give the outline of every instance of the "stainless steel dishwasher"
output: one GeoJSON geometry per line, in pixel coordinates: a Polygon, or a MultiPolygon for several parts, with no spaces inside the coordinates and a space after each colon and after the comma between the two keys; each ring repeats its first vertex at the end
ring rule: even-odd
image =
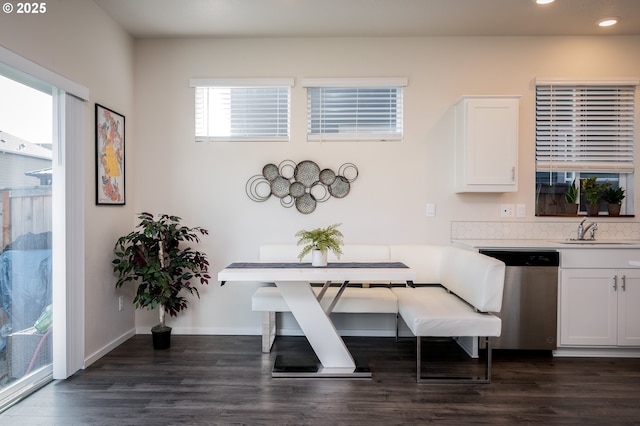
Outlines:
{"type": "Polygon", "coordinates": [[[492,347],[496,349],[545,350],[553,350],[557,348],[557,313],[559,253],[555,251],[516,251],[480,250],[480,253],[496,258],[504,262],[506,266],[505,282],[501,312],[497,314],[502,320],[502,332],[500,337],[491,339],[492,347]]]}

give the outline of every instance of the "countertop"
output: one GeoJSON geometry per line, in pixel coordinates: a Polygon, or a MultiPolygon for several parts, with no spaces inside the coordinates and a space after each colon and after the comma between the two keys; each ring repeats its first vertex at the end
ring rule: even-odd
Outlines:
{"type": "Polygon", "coordinates": [[[640,241],[634,240],[600,240],[580,242],[574,242],[566,240],[523,239],[452,239],[452,245],[471,250],[490,249],[529,250],[533,249],[540,250],[556,250],[579,249],[591,250],[596,249],[640,249],[640,241]]]}

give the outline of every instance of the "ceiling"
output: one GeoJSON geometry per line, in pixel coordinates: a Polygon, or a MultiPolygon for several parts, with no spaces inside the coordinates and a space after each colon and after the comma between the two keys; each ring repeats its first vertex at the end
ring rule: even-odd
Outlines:
{"type": "Polygon", "coordinates": [[[594,35],[640,35],[640,0],[559,0],[547,5],[537,5],[534,0],[93,0],[135,38],[210,37],[346,37],[411,36],[487,36],[594,35]],[[611,16],[621,17],[621,21],[614,27],[601,28],[596,25],[597,20],[611,16]]]}

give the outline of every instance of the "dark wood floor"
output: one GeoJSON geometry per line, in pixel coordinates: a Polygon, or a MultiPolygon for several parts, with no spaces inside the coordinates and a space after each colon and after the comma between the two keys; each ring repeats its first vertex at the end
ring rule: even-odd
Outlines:
{"type": "MultiPolygon", "coordinates": [[[[405,339],[397,344],[393,338],[344,338],[353,353],[367,358],[374,378],[362,380],[326,379],[320,380],[271,378],[270,373],[275,356],[279,353],[309,354],[311,350],[303,337],[279,337],[271,355],[261,355],[259,336],[173,336],[171,350],[153,351],[150,336],[140,335],[131,339],[85,370],[66,380],[53,382],[0,415],[1,425],[84,425],[301,424],[339,425],[402,424],[514,424],[519,423],[585,425],[640,424],[640,359],[617,359],[553,358],[546,354],[494,352],[493,383],[486,385],[451,384],[439,385],[415,382],[415,345],[413,339],[405,339]]],[[[436,357],[461,358],[450,345],[437,344],[436,357]]],[[[473,361],[461,359],[464,368],[472,367],[473,361]]],[[[440,369],[437,359],[429,360],[430,365],[440,369]]],[[[424,342],[423,351],[429,348],[429,342],[424,342]]]]}

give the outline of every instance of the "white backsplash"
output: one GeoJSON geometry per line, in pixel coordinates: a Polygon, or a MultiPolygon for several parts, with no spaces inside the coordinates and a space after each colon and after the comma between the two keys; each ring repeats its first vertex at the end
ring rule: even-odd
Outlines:
{"type": "MultiPolygon", "coordinates": [[[[581,218],[574,221],[552,222],[469,222],[455,221],[451,222],[451,239],[556,239],[576,238],[578,224],[581,218]]],[[[598,222],[598,227],[596,234],[596,239],[621,240],[640,240],[640,223],[634,222],[599,222],[597,217],[589,217],[586,222],[598,222]]]]}

